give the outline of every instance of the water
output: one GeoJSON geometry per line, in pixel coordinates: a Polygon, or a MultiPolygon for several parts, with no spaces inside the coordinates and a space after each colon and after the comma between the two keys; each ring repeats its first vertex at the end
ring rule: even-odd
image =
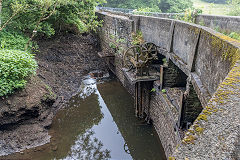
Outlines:
{"type": "Polygon", "coordinates": [[[153,127],[137,119],[134,115],[134,110],[133,99],[121,84],[115,80],[110,80],[106,82],[96,82],[96,80],[89,77],[86,77],[79,89],[79,93],[70,99],[69,107],[58,112],[54,119],[52,126],[49,132],[52,137],[50,143],[40,147],[26,151],[22,154],[16,154],[12,157],[18,158],[42,160],[55,159],[62,159],[66,160],[77,159],[102,159],[125,160],[135,159],[138,160],[161,160],[166,159],[160,142],[153,127]]]}

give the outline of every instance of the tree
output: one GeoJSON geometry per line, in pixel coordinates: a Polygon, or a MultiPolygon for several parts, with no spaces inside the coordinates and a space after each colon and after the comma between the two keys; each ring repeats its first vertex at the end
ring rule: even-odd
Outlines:
{"type": "Polygon", "coordinates": [[[193,5],[194,4],[190,1],[192,0],[148,0],[150,1],[142,0],[107,0],[107,4],[104,4],[104,6],[108,7],[119,8],[138,9],[144,10],[144,8],[148,8],[146,9],[149,10],[159,12],[183,12],[186,10],[184,9],[191,8],[193,5]]]}
{"type": "Polygon", "coordinates": [[[2,0],[2,10],[1,17],[2,21],[1,30],[6,27],[11,30],[19,30],[31,36],[30,41],[37,34],[41,34],[49,36],[54,35],[57,28],[58,30],[62,26],[75,26],[79,32],[87,32],[96,28],[100,23],[98,22],[94,12],[97,5],[98,5],[106,1],[104,0],[43,0],[2,0]]]}
{"type": "Polygon", "coordinates": [[[162,0],[160,4],[159,3],[159,8],[161,8],[162,12],[167,13],[177,13],[184,12],[187,8],[191,8],[193,5],[193,4],[191,0],[162,0]]]}
{"type": "Polygon", "coordinates": [[[229,2],[228,2],[231,7],[231,10],[229,14],[233,16],[240,16],[240,0],[229,0],[229,2]]]}

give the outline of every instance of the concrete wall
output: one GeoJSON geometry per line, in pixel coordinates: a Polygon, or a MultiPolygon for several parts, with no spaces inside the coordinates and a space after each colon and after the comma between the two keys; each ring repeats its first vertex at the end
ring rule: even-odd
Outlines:
{"type": "MultiPolygon", "coordinates": [[[[142,31],[145,41],[153,42],[161,48],[165,52],[162,52],[168,59],[188,76],[188,82],[192,84],[197,95],[205,111],[200,114],[210,114],[214,115],[216,110],[210,112],[206,112],[210,109],[206,106],[213,105],[224,103],[224,106],[230,106],[234,108],[228,108],[228,112],[235,112],[240,101],[239,92],[238,92],[240,84],[238,71],[235,65],[235,72],[231,69],[240,57],[239,50],[240,43],[210,29],[196,25],[170,19],[142,16],[129,15],[125,16],[114,15],[111,13],[99,12],[98,16],[104,20],[103,26],[100,30],[100,38],[106,42],[105,46],[103,43],[102,48],[107,47],[108,41],[108,37],[110,33],[117,33],[117,35],[125,36],[128,41],[132,32],[138,29],[142,31]],[[225,93],[219,93],[219,86],[225,83],[230,83],[231,87],[233,82],[237,83],[234,89],[233,100],[229,103],[222,100],[227,98],[226,93],[233,93],[229,91],[225,93]],[[226,82],[226,75],[230,79],[236,71],[239,79],[230,82],[226,82]],[[222,96],[218,101],[213,99],[217,96],[222,96]]],[[[180,115],[173,113],[168,103],[166,98],[160,91],[152,95],[150,103],[150,117],[152,120],[161,141],[167,157],[175,153],[175,156],[179,159],[185,159],[184,154],[177,153],[175,150],[178,145],[180,145],[185,154],[189,148],[187,146],[181,145],[181,140],[178,132],[176,129],[176,119],[178,119],[180,115]]],[[[121,54],[117,54],[115,57],[116,74],[120,80],[130,93],[134,93],[134,86],[130,84],[121,69],[122,67],[123,58],[121,54]]],[[[214,130],[219,133],[226,132],[223,130],[219,130],[218,127],[224,129],[225,123],[219,119],[217,124],[213,117],[212,123],[206,122],[201,122],[205,132],[212,136],[214,130]]],[[[218,144],[220,140],[211,139],[209,136],[207,141],[202,138],[198,143],[203,147],[199,152],[199,153],[204,150],[207,156],[211,153],[203,148],[208,143],[214,144],[214,143],[218,144]]],[[[236,113],[233,113],[231,118],[225,118],[225,120],[232,120],[228,124],[234,125],[235,129],[240,126],[239,120],[240,116],[236,113]]],[[[237,140],[237,134],[232,140],[230,145],[226,138],[220,141],[229,144],[228,153],[231,151],[233,154],[235,148],[231,147],[237,140]]],[[[190,147],[195,149],[196,154],[193,154],[192,158],[197,157],[199,146],[193,146],[190,147]]],[[[221,117],[225,115],[221,112],[217,112],[221,117]]],[[[205,119],[205,116],[200,116],[199,120],[205,119]]],[[[198,132],[194,134],[198,134],[203,131],[198,128],[198,132]]],[[[126,47],[130,45],[129,42],[126,42],[126,47]]],[[[240,130],[232,131],[236,134],[240,130]]],[[[215,153],[220,155],[220,152],[216,151],[215,153]]],[[[192,137],[190,137],[190,142],[192,142],[192,137]]],[[[189,138],[185,139],[188,143],[189,138]]]]}
{"type": "MultiPolygon", "coordinates": [[[[227,16],[209,15],[203,15],[205,14],[196,16],[196,19],[195,23],[198,24],[203,25],[210,28],[215,29],[220,29],[221,31],[228,32],[236,32],[240,33],[240,16],[227,16]]],[[[134,12],[134,10],[123,9],[119,9],[103,7],[102,6],[101,10],[108,10],[114,12],[133,14],[147,15],[160,18],[177,19],[175,18],[180,17],[184,15],[185,14],[179,13],[166,13],[142,12],[134,12]]]]}
{"type": "Polygon", "coordinates": [[[134,17],[138,17],[138,22],[136,22],[137,28],[142,31],[145,41],[152,42],[158,46],[162,46],[161,47],[166,49],[169,48],[169,38],[171,38],[172,37],[168,37],[172,35],[170,29],[172,24],[172,20],[166,19],[159,19],[154,17],[136,16],[131,16],[134,17]],[[163,38],[158,38],[161,37],[163,38]]]}
{"type": "Polygon", "coordinates": [[[217,29],[218,28],[223,31],[225,31],[229,33],[232,32],[236,32],[240,33],[240,17],[238,16],[226,16],[208,15],[198,15],[196,18],[196,23],[198,24],[202,24],[207,27],[209,27],[213,29],[217,29]]]}

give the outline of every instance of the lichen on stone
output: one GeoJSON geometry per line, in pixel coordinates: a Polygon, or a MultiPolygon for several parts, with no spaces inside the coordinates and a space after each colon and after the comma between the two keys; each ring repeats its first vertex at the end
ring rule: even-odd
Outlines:
{"type": "Polygon", "coordinates": [[[202,114],[198,116],[197,119],[198,120],[200,121],[201,120],[207,121],[207,115],[203,114],[202,114]]]}

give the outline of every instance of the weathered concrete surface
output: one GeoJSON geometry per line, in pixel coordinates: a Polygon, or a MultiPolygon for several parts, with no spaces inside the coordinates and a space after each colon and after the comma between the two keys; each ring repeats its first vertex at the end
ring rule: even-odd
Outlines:
{"type": "Polygon", "coordinates": [[[196,23],[199,24],[203,25],[207,27],[209,27],[213,29],[219,29],[226,32],[230,33],[231,32],[236,32],[240,33],[240,16],[226,16],[208,15],[198,15],[196,18],[196,23]]]}
{"type": "Polygon", "coordinates": [[[212,30],[205,28],[201,30],[201,32],[200,39],[197,52],[194,69],[197,74],[200,78],[202,82],[206,87],[211,95],[215,92],[218,86],[223,80],[226,76],[230,70],[232,66],[236,60],[237,56],[236,52],[238,52],[238,47],[232,44],[227,41],[227,36],[225,36],[212,30]]]}
{"type": "Polygon", "coordinates": [[[172,22],[172,20],[166,19],[161,19],[152,17],[140,16],[139,17],[139,30],[141,30],[143,34],[144,40],[148,42],[151,42],[157,45],[157,46],[161,46],[163,48],[167,49],[169,44],[168,45],[170,36],[171,36],[170,29],[172,22]]]}
{"type": "MultiPolygon", "coordinates": [[[[183,21],[176,21],[175,24],[175,26],[173,38],[173,51],[185,64],[190,66],[191,67],[192,62],[193,64],[193,59],[196,49],[199,35],[201,28],[192,24],[181,22],[183,21]]],[[[192,68],[188,69],[191,70],[191,69],[192,68]]]]}
{"type": "Polygon", "coordinates": [[[190,129],[186,136],[183,140],[184,143],[176,150],[173,156],[177,159],[183,159],[187,158],[192,160],[211,159],[240,159],[239,153],[240,153],[239,147],[240,115],[240,76],[240,62],[238,62],[230,72],[223,82],[222,82],[210,101],[194,124],[190,129]]]}
{"type": "MultiPolygon", "coordinates": [[[[230,33],[231,32],[236,32],[240,33],[240,16],[229,16],[215,15],[211,15],[203,14],[201,15],[197,15],[195,18],[195,23],[198,24],[203,25],[210,28],[215,29],[213,30],[218,29],[222,31],[230,33]]],[[[140,12],[133,12],[133,10],[123,9],[119,9],[104,7],[99,8],[102,10],[107,10],[111,11],[116,13],[115,14],[121,13],[136,14],[144,14],[155,17],[161,18],[176,19],[179,17],[181,17],[185,15],[182,13],[162,13],[146,12],[148,13],[140,12]]]]}
{"type": "MultiPolygon", "coordinates": [[[[105,20],[99,37],[105,39],[106,44],[110,41],[105,37],[109,36],[109,30],[119,30],[118,23],[113,23],[111,19],[119,19],[117,21],[128,21],[121,30],[125,30],[130,29],[124,35],[130,39],[131,31],[135,31],[138,29],[143,32],[144,40],[156,43],[162,50],[163,55],[171,62],[181,70],[188,76],[188,83],[185,84],[188,89],[191,82],[197,95],[193,99],[198,98],[205,109],[201,114],[210,114],[214,117],[208,122],[202,121],[195,121],[194,129],[200,133],[204,130],[204,138],[200,138],[196,145],[192,144],[190,148],[196,152],[189,159],[198,159],[205,156],[205,159],[217,159],[223,157],[228,157],[233,155],[238,156],[239,146],[239,111],[237,107],[240,106],[239,88],[240,82],[234,79],[236,85],[233,89],[235,94],[230,94],[231,89],[226,87],[228,91],[221,93],[218,87],[226,82],[226,75],[231,81],[231,72],[236,72],[236,67],[232,70],[233,66],[240,57],[239,52],[239,44],[238,42],[212,30],[204,27],[168,19],[152,17],[130,15],[126,15],[124,18],[119,15],[115,16],[111,13],[103,13],[99,12],[100,17],[105,20]],[[223,110],[217,110],[206,107],[207,103],[211,104],[223,106],[223,110]],[[225,152],[218,150],[219,144],[221,149],[225,148],[225,152]],[[219,102],[214,98],[220,95],[219,102]],[[213,137],[218,134],[221,134],[220,138],[213,137]],[[221,138],[223,132],[224,141],[221,138]],[[195,125],[199,123],[201,127],[195,125]],[[208,112],[209,108],[212,113],[208,112]],[[223,146],[222,142],[226,143],[223,146]],[[212,151],[213,155],[209,153],[212,151]],[[207,154],[203,155],[205,151],[207,154]]],[[[178,115],[173,112],[167,96],[158,91],[151,96],[150,105],[150,117],[152,120],[164,148],[167,157],[172,155],[176,148],[181,142],[178,130],[176,127],[176,119],[180,119],[180,114],[178,115]]],[[[133,96],[135,92],[135,88],[129,84],[127,79],[122,72],[122,66],[123,58],[121,54],[116,54],[115,60],[116,75],[133,96]]],[[[184,153],[176,152],[174,154],[177,159],[184,159],[186,154],[190,156],[189,145],[181,145],[180,150],[184,153]]],[[[190,110],[188,110],[188,115],[193,115],[197,118],[197,112],[199,113],[201,109],[200,104],[195,108],[192,101],[189,101],[190,110]]],[[[184,141],[192,142],[191,136],[184,141]]],[[[205,116],[200,116],[199,120],[205,119],[205,116]]],[[[237,72],[237,79],[240,76],[237,72]]],[[[129,46],[128,41],[125,46],[129,46]]],[[[229,86],[234,86],[232,82],[229,86]]],[[[190,92],[186,89],[186,94],[190,92]]],[[[195,120],[190,117],[187,119],[195,120]]]]}

